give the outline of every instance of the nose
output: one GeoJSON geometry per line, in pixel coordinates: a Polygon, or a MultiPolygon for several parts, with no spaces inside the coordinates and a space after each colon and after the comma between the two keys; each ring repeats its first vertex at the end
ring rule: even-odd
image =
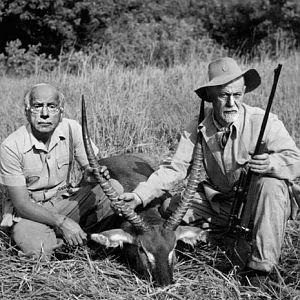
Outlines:
{"type": "Polygon", "coordinates": [[[235,105],[235,102],[233,94],[230,94],[228,97],[227,102],[227,106],[231,107],[235,105]]]}
{"type": "Polygon", "coordinates": [[[47,106],[43,106],[42,110],[41,111],[41,117],[44,117],[45,118],[49,116],[49,112],[47,106]]]}

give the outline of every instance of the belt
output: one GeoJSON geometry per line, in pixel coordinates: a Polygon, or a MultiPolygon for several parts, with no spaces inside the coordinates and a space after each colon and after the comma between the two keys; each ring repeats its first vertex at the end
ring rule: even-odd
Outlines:
{"type": "Polygon", "coordinates": [[[29,194],[30,198],[37,202],[46,202],[68,191],[71,187],[72,186],[65,184],[67,185],[62,186],[55,190],[53,190],[53,194],[49,197],[46,198],[46,194],[50,191],[46,189],[38,191],[29,191],[29,194]]]}

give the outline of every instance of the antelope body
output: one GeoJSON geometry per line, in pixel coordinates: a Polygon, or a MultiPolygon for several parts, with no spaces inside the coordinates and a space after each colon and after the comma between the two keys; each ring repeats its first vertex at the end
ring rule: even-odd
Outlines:
{"type": "MultiPolygon", "coordinates": [[[[162,219],[156,207],[148,207],[138,213],[122,200],[106,179],[99,173],[95,175],[102,189],[111,202],[113,208],[120,213],[126,221],[121,224],[120,228],[108,230],[100,233],[92,233],[90,236],[91,239],[107,247],[122,247],[125,255],[135,270],[144,276],[153,280],[159,286],[171,284],[173,280],[173,271],[175,259],[175,248],[178,240],[194,245],[198,240],[205,239],[206,233],[200,228],[188,226],[180,226],[181,221],[187,210],[199,182],[199,171],[194,169],[198,164],[195,156],[188,185],[176,209],[167,220],[162,219]]],[[[98,170],[101,165],[106,165],[111,173],[111,177],[118,180],[123,186],[126,191],[132,191],[140,181],[144,181],[151,175],[154,170],[145,160],[137,156],[131,155],[116,156],[100,160],[100,165],[94,154],[91,144],[88,132],[84,99],[82,99],[82,131],[85,148],[90,166],[98,170]]]]}

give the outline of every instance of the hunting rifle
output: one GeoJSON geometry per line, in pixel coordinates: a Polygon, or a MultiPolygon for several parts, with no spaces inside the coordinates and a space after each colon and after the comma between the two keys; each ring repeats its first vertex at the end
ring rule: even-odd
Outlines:
{"type": "MultiPolygon", "coordinates": [[[[229,233],[232,233],[244,236],[247,240],[251,239],[251,235],[253,224],[250,224],[253,203],[247,198],[250,184],[252,180],[253,176],[258,176],[248,168],[248,172],[244,169],[241,173],[239,178],[238,183],[236,190],[235,197],[231,210],[227,229],[229,233]]],[[[280,63],[274,71],[274,78],[272,87],[267,106],[262,123],[260,131],[254,152],[252,157],[261,154],[265,152],[265,144],[263,138],[271,107],[274,97],[278,81],[282,66],[280,63]]]]}

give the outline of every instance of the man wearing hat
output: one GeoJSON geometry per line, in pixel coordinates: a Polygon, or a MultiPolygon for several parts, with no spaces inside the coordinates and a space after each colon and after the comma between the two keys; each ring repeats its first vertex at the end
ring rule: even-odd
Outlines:
{"type": "MultiPolygon", "coordinates": [[[[252,215],[253,225],[252,249],[250,256],[243,266],[251,279],[263,278],[268,275],[279,261],[284,235],[285,224],[291,213],[292,194],[291,181],[300,175],[300,151],[280,120],[274,114],[270,114],[264,136],[266,146],[265,153],[252,157],[258,137],[265,111],[257,107],[252,107],[243,103],[244,95],[256,89],[261,84],[261,78],[257,71],[253,69],[242,71],[234,59],[226,57],[211,62],[208,67],[208,73],[209,81],[195,91],[201,99],[213,105],[205,110],[205,117],[199,124],[198,116],[187,126],[182,135],[175,154],[171,160],[162,164],[149,178],[146,182],[140,183],[132,193],[125,193],[120,197],[127,201],[131,201],[133,207],[141,204],[145,206],[155,198],[161,196],[166,190],[170,190],[178,181],[186,178],[190,166],[192,162],[194,149],[197,142],[197,134],[201,135],[204,167],[207,175],[200,183],[195,197],[183,220],[187,223],[205,228],[226,228],[237,184],[241,171],[247,167],[255,173],[259,175],[252,181],[247,200],[254,202],[252,215]]],[[[177,198],[166,201],[163,206],[163,212],[172,211],[176,206],[177,198]]]]}

